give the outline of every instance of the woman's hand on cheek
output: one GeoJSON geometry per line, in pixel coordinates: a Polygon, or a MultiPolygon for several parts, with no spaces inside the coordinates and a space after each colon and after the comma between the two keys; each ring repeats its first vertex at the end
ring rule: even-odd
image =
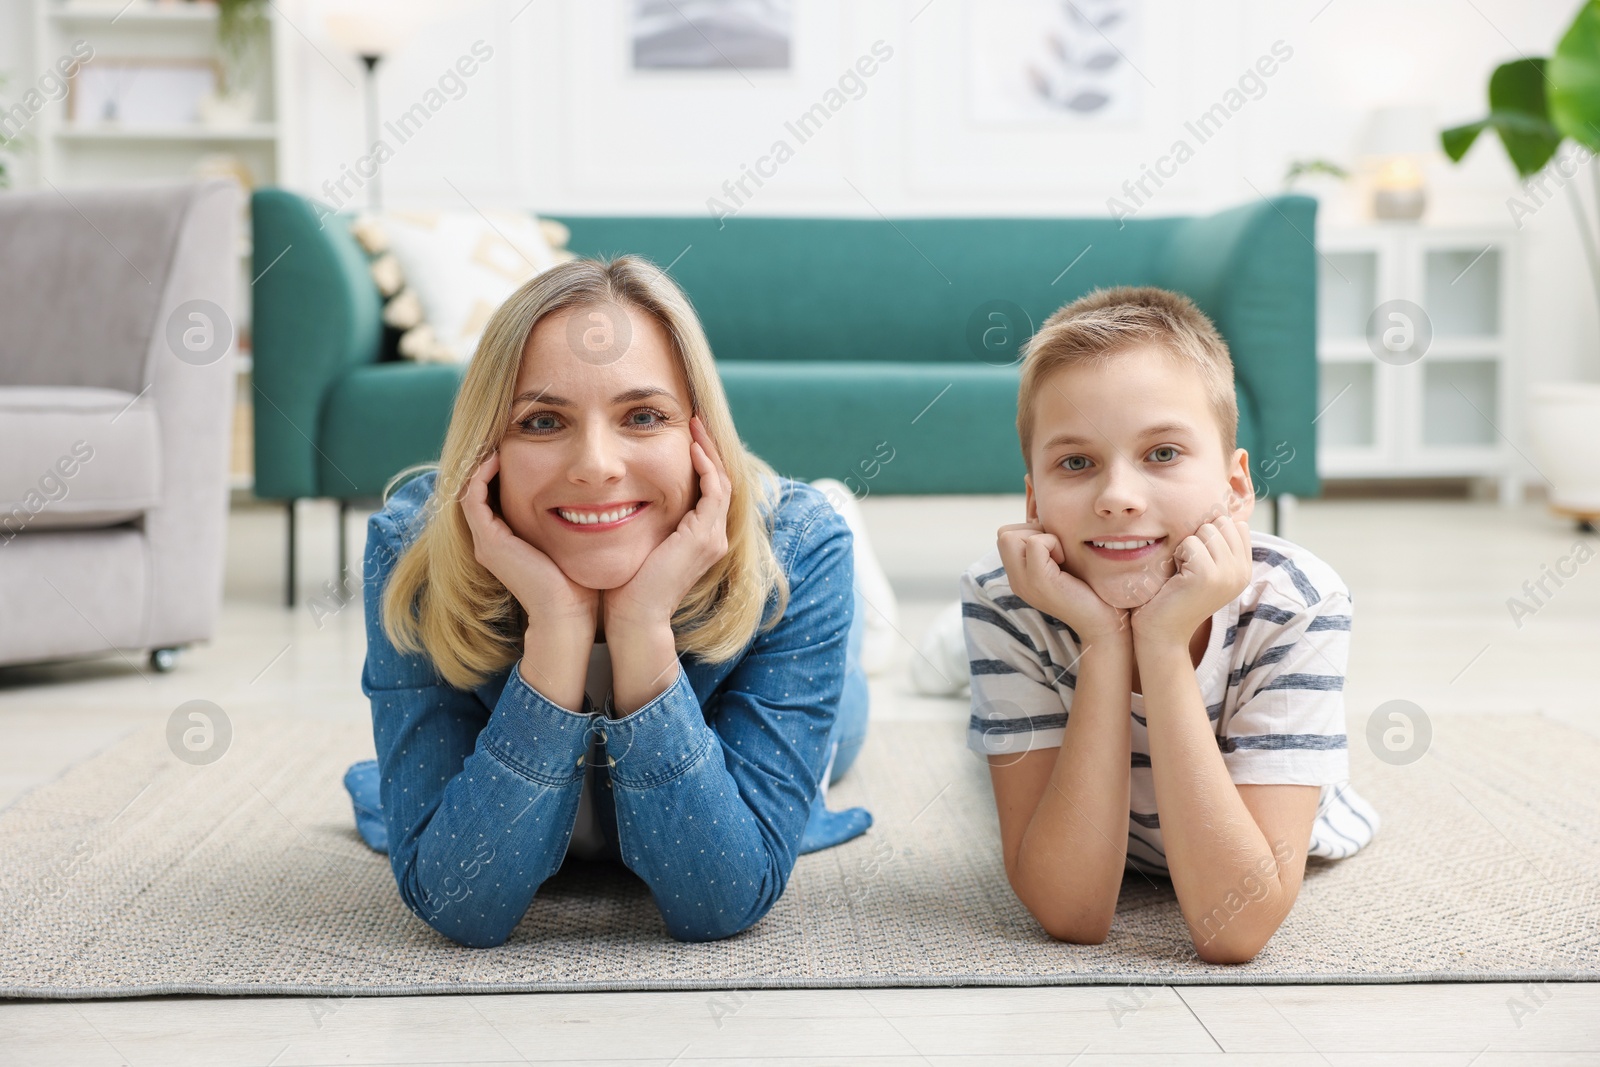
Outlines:
{"type": "Polygon", "coordinates": [[[1242,592],[1252,574],[1252,551],[1248,523],[1225,513],[1204,523],[1179,544],[1172,557],[1177,570],[1148,602],[1133,611],[1132,621],[1135,637],[1186,643],[1203,621],[1242,592]]]}
{"type": "Polygon", "coordinates": [[[692,461],[699,478],[700,498],[671,534],[650,552],[633,577],[622,586],[605,592],[605,623],[608,635],[614,627],[670,625],[672,615],[691,588],[728,551],[727,520],[732,485],[716,448],[697,415],[690,419],[692,461]]]}
{"type": "Polygon", "coordinates": [[[488,502],[488,485],[499,470],[499,454],[496,450],[481,463],[467,484],[460,504],[474,539],[474,558],[509,590],[528,614],[530,630],[545,623],[583,627],[585,635],[592,639],[599,610],[599,592],[573,583],[549,556],[517,535],[488,502]]]}

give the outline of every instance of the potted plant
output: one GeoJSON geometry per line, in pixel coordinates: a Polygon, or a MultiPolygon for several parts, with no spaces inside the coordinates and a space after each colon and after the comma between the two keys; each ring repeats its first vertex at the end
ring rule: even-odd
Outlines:
{"type": "MultiPolygon", "coordinates": [[[[1597,194],[1597,219],[1600,223],[1600,170],[1589,163],[1600,148],[1600,0],[1585,0],[1551,57],[1523,58],[1497,66],[1488,81],[1489,114],[1481,120],[1441,131],[1442,148],[1458,163],[1483,131],[1495,132],[1524,183],[1555,160],[1554,172],[1544,183],[1566,188],[1597,297],[1600,301],[1600,235],[1586,213],[1575,182],[1587,164],[1597,194]],[[1558,156],[1567,138],[1575,142],[1570,150],[1558,156]]],[[[1552,483],[1550,503],[1555,512],[1574,518],[1589,533],[1600,512],[1600,384],[1591,381],[1536,384],[1529,389],[1531,438],[1542,472],[1552,483]]]]}
{"type": "Polygon", "coordinates": [[[257,101],[253,89],[268,29],[267,0],[216,0],[218,8],[217,33],[221,74],[217,91],[200,101],[200,117],[205,124],[218,127],[238,127],[254,121],[257,101]]]}

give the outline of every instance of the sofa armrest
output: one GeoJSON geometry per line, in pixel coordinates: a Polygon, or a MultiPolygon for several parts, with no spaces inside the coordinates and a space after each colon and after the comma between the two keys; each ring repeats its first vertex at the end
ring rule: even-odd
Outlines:
{"type": "Polygon", "coordinates": [[[1255,425],[1255,439],[1238,441],[1249,450],[1255,486],[1269,494],[1315,495],[1321,491],[1317,473],[1315,426],[1319,380],[1316,347],[1317,254],[1314,246],[1316,200],[1302,195],[1276,196],[1208,216],[1183,219],[1177,225],[1159,262],[1159,285],[1188,294],[1213,321],[1229,345],[1241,408],[1249,408],[1241,423],[1255,425]]]}
{"type": "Polygon", "coordinates": [[[239,320],[238,246],[241,193],[235,182],[218,180],[195,185],[176,236],[157,321],[149,339],[146,372],[147,391],[137,403],[154,406],[160,439],[160,502],[142,516],[148,584],[141,647],[168,647],[211,638],[222,602],[227,517],[230,446],[236,388],[235,346],[215,361],[192,364],[177,356],[168,326],[189,301],[204,301],[218,306],[229,321],[239,320]]]}
{"type": "Polygon", "coordinates": [[[252,287],[255,495],[265,499],[337,495],[349,487],[320,484],[317,437],[323,403],[333,383],[351,368],[376,361],[382,337],[382,302],[363,253],[340,216],[282,188],[263,188],[252,195],[252,287]]]}

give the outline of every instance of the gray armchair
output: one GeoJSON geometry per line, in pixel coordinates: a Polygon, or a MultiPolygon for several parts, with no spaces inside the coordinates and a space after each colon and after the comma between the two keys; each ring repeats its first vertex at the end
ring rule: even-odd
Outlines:
{"type": "Polygon", "coordinates": [[[212,637],[221,603],[233,397],[240,190],[229,181],[0,194],[0,519],[0,665],[104,654],[148,651],[155,669],[170,670],[178,647],[212,637]]]}

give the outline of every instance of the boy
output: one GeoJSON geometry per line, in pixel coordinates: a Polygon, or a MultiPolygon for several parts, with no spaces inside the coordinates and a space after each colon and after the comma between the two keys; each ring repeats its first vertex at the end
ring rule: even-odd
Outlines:
{"type": "Polygon", "coordinates": [[[1125,287],[1091,293],[1054,313],[1027,345],[1019,390],[1018,429],[1026,464],[1026,522],[1000,527],[996,547],[961,578],[963,625],[971,673],[970,747],[988,757],[1000,823],[1005,867],[1015,893],[1051,936],[1074,943],[1099,944],[1109,932],[1125,867],[1170,877],[1199,958],[1211,963],[1248,962],[1286,918],[1298,892],[1307,855],[1342,858],[1364,846],[1377,827],[1376,813],[1349,789],[1342,693],[1351,615],[1350,595],[1332,568],[1291,542],[1248,530],[1254,499],[1247,452],[1235,446],[1237,412],[1230,356],[1212,324],[1186,297],[1158,289],[1125,287]]]}

